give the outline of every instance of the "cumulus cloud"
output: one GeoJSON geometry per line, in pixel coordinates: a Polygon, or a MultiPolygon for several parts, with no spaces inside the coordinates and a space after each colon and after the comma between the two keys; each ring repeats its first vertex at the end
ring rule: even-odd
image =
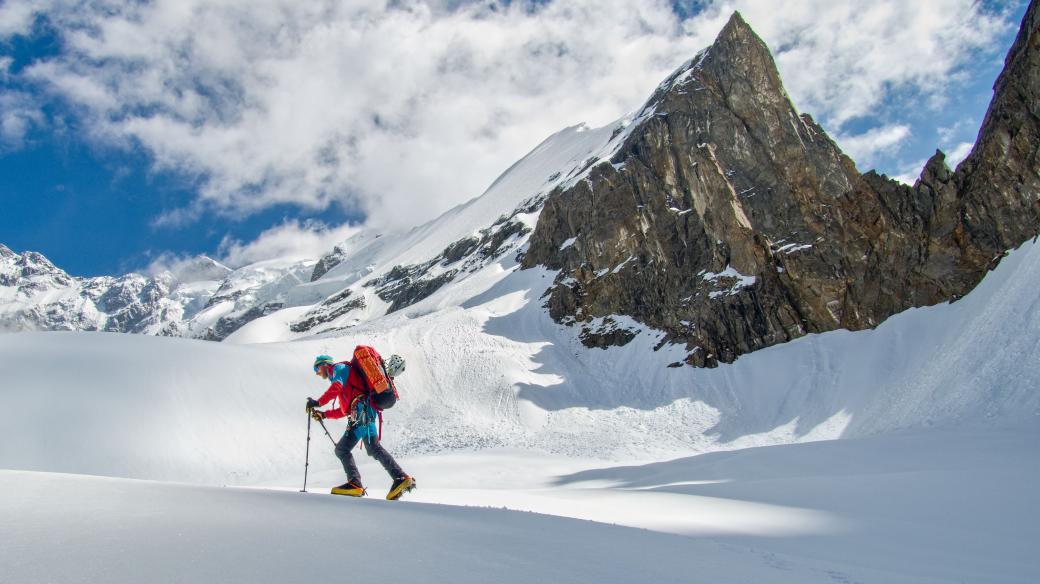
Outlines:
{"type": "Polygon", "coordinates": [[[331,227],[318,223],[310,222],[288,221],[264,231],[255,241],[243,242],[226,237],[220,244],[219,252],[222,263],[232,267],[239,267],[256,262],[276,258],[284,260],[296,260],[315,259],[332,249],[334,245],[348,238],[360,230],[355,226],[345,226],[331,227]]]}
{"type": "Polygon", "coordinates": [[[45,116],[29,93],[12,92],[0,92],[0,150],[18,149],[22,146],[26,136],[33,127],[39,126],[45,123],[45,116]]]}
{"type": "Polygon", "coordinates": [[[874,162],[879,154],[894,150],[910,136],[911,130],[908,125],[897,124],[878,127],[859,134],[851,135],[840,134],[834,137],[845,153],[849,155],[860,167],[869,168],[874,162]]]}
{"type": "Polygon", "coordinates": [[[37,14],[45,10],[50,4],[44,0],[5,0],[0,6],[0,40],[8,36],[27,33],[35,20],[37,14]]]}
{"type": "MultiPolygon", "coordinates": [[[[893,91],[909,88],[938,104],[959,66],[1008,25],[1000,16],[987,13],[973,0],[879,1],[867,5],[826,0],[710,0],[697,15],[681,22],[663,0],[557,0],[541,3],[397,1],[179,0],[83,2],[52,0],[45,15],[63,38],[64,52],[36,63],[19,74],[23,80],[70,105],[93,140],[147,150],[157,168],[200,178],[198,200],[188,209],[163,218],[173,224],[209,210],[248,213],[286,202],[317,211],[335,203],[359,211],[380,227],[420,223],[483,191],[495,177],[550,133],[578,122],[603,125],[638,107],[662,78],[712,40],[732,11],[737,8],[777,53],[778,65],[796,105],[839,133],[848,121],[868,114],[893,91]]],[[[0,10],[0,37],[23,31],[42,3],[31,0],[6,0],[0,10]]],[[[897,147],[896,122],[842,143],[848,148],[897,147]]],[[[255,245],[231,243],[224,250],[237,259],[278,240],[274,232],[255,245]]]]}
{"type": "Polygon", "coordinates": [[[987,13],[979,2],[972,0],[931,0],[927,2],[879,1],[868,3],[803,0],[780,3],[765,0],[743,0],[716,4],[724,15],[730,8],[737,8],[774,50],[786,86],[800,108],[813,113],[835,128],[854,118],[871,115],[894,91],[906,90],[921,96],[935,106],[943,102],[951,85],[956,86],[962,65],[983,49],[990,48],[993,39],[1011,25],[1005,13],[987,13]]]}
{"type": "Polygon", "coordinates": [[[960,142],[947,153],[947,164],[952,168],[956,168],[970,153],[974,146],[974,142],[960,142]]]}

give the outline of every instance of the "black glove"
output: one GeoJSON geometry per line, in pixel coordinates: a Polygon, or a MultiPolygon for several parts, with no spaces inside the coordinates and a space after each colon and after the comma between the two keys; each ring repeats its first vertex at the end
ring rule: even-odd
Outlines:
{"type": "Polygon", "coordinates": [[[306,410],[309,412],[320,405],[318,401],[314,399],[309,397],[307,401],[306,410]]]}
{"type": "Polygon", "coordinates": [[[315,409],[311,411],[311,415],[316,421],[320,421],[325,418],[325,412],[315,409]]]}

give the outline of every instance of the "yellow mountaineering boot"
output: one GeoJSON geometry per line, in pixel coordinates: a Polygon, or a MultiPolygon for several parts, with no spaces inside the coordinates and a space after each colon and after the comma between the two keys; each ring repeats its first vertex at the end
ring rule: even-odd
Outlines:
{"type": "Polygon", "coordinates": [[[408,492],[414,489],[416,482],[411,476],[406,476],[401,478],[395,479],[391,488],[386,497],[387,500],[397,500],[406,492],[408,492]]]}
{"type": "Polygon", "coordinates": [[[342,485],[332,488],[330,493],[337,495],[341,495],[357,497],[363,497],[366,493],[365,488],[359,483],[355,481],[348,481],[342,485]]]}

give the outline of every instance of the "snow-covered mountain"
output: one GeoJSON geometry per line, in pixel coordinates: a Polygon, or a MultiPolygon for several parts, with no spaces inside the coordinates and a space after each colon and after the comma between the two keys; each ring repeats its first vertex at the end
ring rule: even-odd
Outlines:
{"type": "Polygon", "coordinates": [[[0,244],[0,331],[12,332],[40,330],[59,331],[101,331],[222,340],[244,323],[284,307],[287,292],[310,278],[315,262],[270,260],[233,270],[203,255],[153,276],[133,273],[118,277],[72,277],[37,252],[16,253],[0,244]]]}
{"type": "Polygon", "coordinates": [[[219,281],[230,273],[229,269],[208,258],[200,258],[184,267],[178,274],[166,272],[154,277],[131,274],[119,277],[76,278],[70,276],[39,253],[29,252],[17,254],[0,244],[0,330],[9,331],[42,330],[68,330],[101,331],[163,335],[178,330],[182,323],[191,320],[207,303],[219,287],[219,281]]]}

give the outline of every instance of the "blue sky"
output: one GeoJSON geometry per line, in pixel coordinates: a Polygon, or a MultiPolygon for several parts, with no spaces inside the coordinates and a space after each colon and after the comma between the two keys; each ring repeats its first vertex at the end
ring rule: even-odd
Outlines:
{"type": "Polygon", "coordinates": [[[606,124],[638,106],[664,76],[711,40],[735,7],[773,48],[795,106],[817,118],[861,166],[909,179],[937,147],[963,154],[973,141],[1026,3],[959,0],[911,3],[882,0],[872,3],[790,2],[786,10],[764,1],[688,2],[678,7],[651,0],[610,3],[579,0],[487,8],[490,3],[402,2],[346,8],[339,2],[266,0],[238,4],[205,1],[113,2],[98,12],[74,0],[4,0],[0,16],[0,241],[16,251],[37,250],[74,275],[118,274],[201,253],[238,264],[274,254],[316,255],[361,223],[390,227],[412,226],[478,194],[502,171],[551,132],[574,123],[606,124]]]}

